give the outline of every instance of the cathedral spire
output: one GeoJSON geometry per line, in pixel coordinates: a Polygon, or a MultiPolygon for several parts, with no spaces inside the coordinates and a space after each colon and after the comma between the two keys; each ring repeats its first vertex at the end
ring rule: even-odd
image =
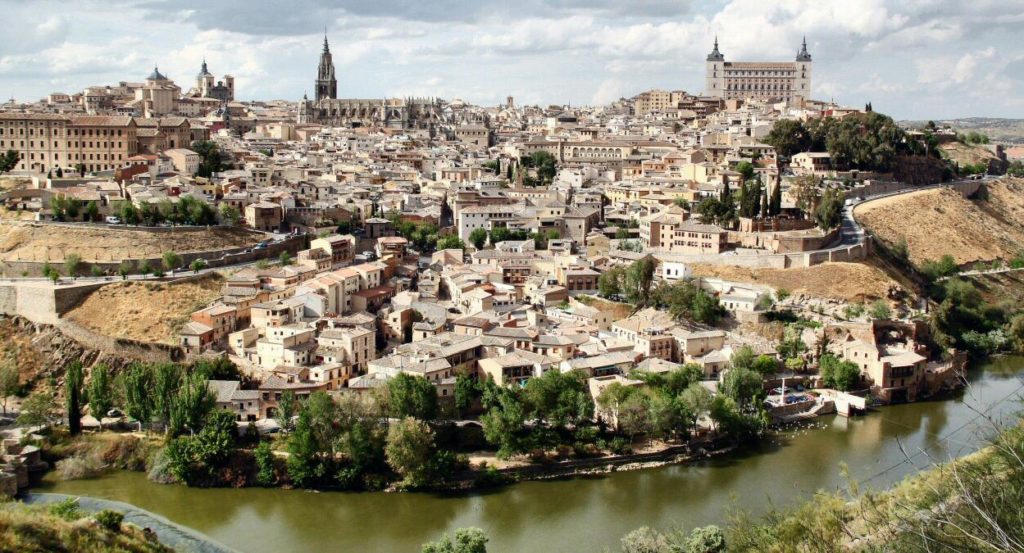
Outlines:
{"type": "Polygon", "coordinates": [[[328,44],[327,29],[325,25],[324,31],[323,52],[324,53],[329,53],[329,46],[328,44]]]}

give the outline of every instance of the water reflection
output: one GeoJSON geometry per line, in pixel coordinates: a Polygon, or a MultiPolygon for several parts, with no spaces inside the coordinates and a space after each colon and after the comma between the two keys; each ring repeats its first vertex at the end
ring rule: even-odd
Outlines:
{"type": "MultiPolygon", "coordinates": [[[[989,370],[974,372],[968,392],[946,400],[894,406],[855,419],[825,418],[784,431],[756,449],[691,464],[580,479],[522,483],[496,491],[468,495],[317,493],[294,490],[199,490],[148,483],[142,474],[120,473],[97,480],[59,483],[51,491],[97,496],[128,502],[193,528],[239,550],[254,553],[288,551],[418,551],[421,544],[457,527],[479,526],[489,533],[493,552],[596,551],[616,547],[620,536],[639,526],[684,527],[719,522],[732,505],[757,511],[791,504],[818,490],[836,490],[848,485],[838,467],[847,463],[852,478],[878,489],[933,461],[942,461],[982,444],[990,425],[978,414],[1018,390],[1023,358],[1006,358],[996,361],[989,370]],[[905,453],[913,456],[912,463],[905,462],[905,453]]],[[[1007,417],[1019,410],[1019,404],[1009,398],[990,410],[995,417],[1007,417]]]]}

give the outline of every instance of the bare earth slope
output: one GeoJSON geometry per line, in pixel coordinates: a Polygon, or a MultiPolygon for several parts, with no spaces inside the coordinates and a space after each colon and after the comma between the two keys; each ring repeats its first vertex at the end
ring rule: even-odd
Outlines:
{"type": "Polygon", "coordinates": [[[981,196],[986,199],[969,200],[949,189],[933,189],[876,200],[856,208],[855,215],[858,221],[876,237],[893,246],[905,238],[911,261],[918,265],[927,260],[936,260],[947,254],[952,255],[959,264],[998,259],[1010,260],[1024,249],[1024,179],[1005,178],[993,183],[985,184],[981,196]]]}
{"type": "Polygon", "coordinates": [[[149,342],[174,343],[177,333],[193,311],[200,309],[219,297],[223,278],[213,272],[197,280],[175,283],[120,282],[105,286],[92,293],[78,306],[66,315],[70,319],[100,334],[116,338],[127,338],[149,342]]]}
{"type": "Polygon", "coordinates": [[[792,294],[836,299],[848,301],[863,301],[867,299],[885,298],[890,290],[895,288],[898,284],[881,270],[873,266],[859,263],[827,263],[804,268],[778,269],[753,269],[730,266],[705,265],[699,264],[692,265],[694,275],[720,278],[741,282],[754,283],[787,290],[792,294]]]}
{"type": "Polygon", "coordinates": [[[62,262],[68,254],[76,253],[86,262],[99,261],[103,262],[158,257],[165,251],[171,250],[181,253],[251,246],[263,238],[260,234],[238,228],[218,228],[161,232],[151,230],[60,225],[36,225],[21,223],[0,223],[0,261],[39,261],[62,262]]]}

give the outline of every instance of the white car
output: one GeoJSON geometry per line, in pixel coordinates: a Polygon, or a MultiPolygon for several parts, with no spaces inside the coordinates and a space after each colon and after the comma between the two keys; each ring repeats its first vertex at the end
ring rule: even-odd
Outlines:
{"type": "Polygon", "coordinates": [[[107,216],[105,219],[105,223],[114,225],[121,224],[121,220],[118,217],[114,216],[107,216]]]}

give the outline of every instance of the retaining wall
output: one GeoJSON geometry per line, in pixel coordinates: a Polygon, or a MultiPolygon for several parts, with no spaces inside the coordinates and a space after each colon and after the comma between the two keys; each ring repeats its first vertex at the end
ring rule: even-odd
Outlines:
{"type": "MultiPolygon", "coordinates": [[[[181,253],[182,265],[186,267],[197,259],[203,259],[209,268],[215,268],[254,262],[264,259],[273,259],[279,257],[281,253],[286,251],[294,257],[300,249],[305,249],[305,236],[292,236],[280,242],[270,243],[265,249],[237,248],[181,253]]],[[[45,261],[25,260],[27,261],[5,261],[1,264],[4,274],[11,277],[24,276],[41,276],[45,261]]],[[[84,276],[89,274],[93,265],[98,267],[106,274],[115,274],[123,260],[90,262],[83,261],[81,272],[84,276]]],[[[146,260],[153,268],[162,267],[162,256],[133,259],[128,260],[138,267],[146,260]]],[[[59,270],[63,270],[62,264],[52,262],[49,264],[59,270]]]]}

